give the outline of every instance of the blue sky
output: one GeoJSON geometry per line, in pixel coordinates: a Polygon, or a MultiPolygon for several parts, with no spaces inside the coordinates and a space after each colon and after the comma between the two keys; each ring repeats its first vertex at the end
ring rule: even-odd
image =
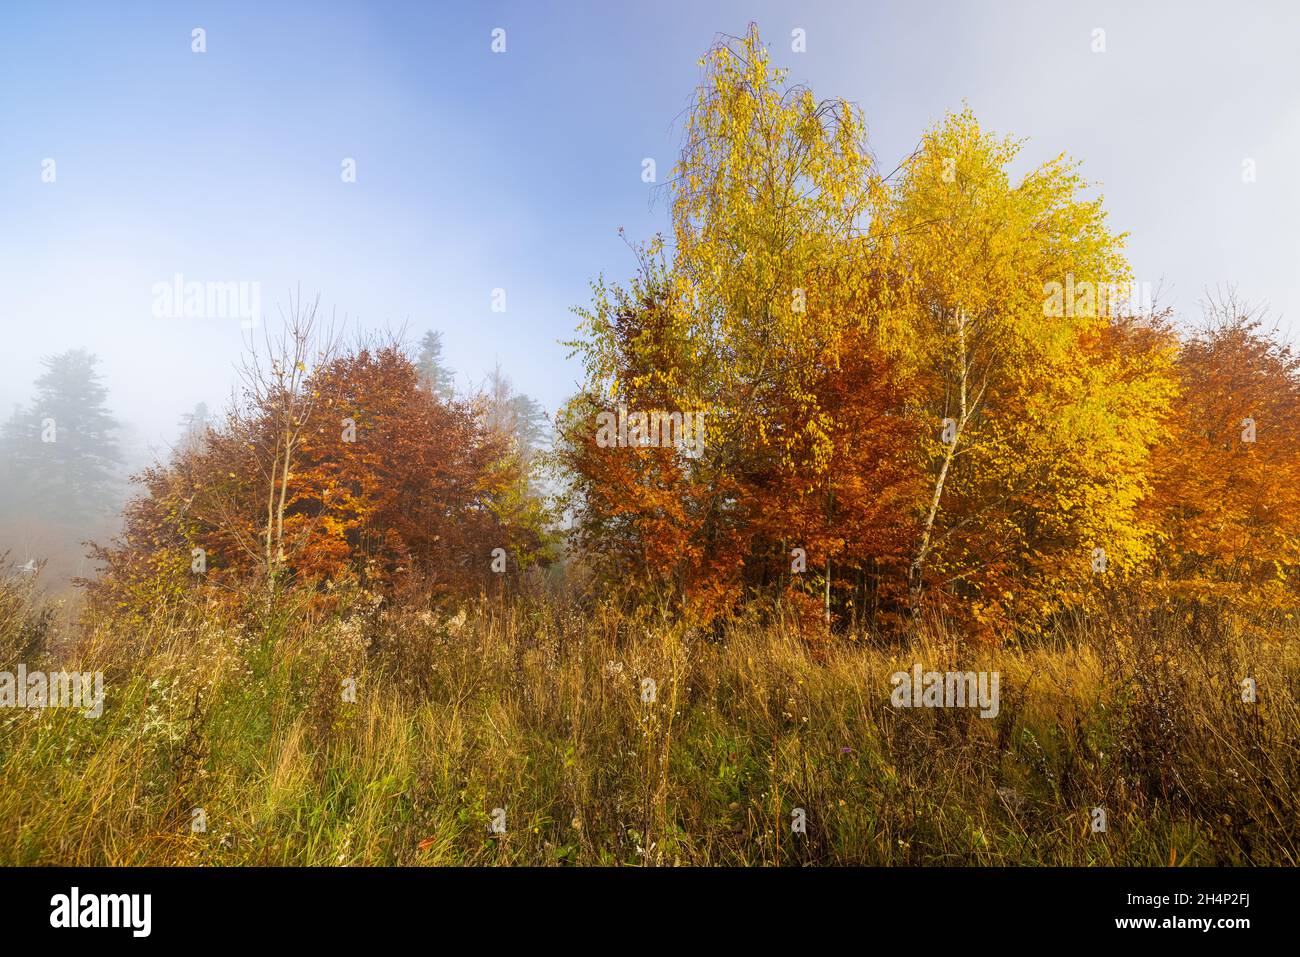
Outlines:
{"type": "Polygon", "coordinates": [[[1292,3],[664,3],[5,3],[0,23],[0,411],[28,398],[40,356],[79,345],[100,354],[115,410],[156,444],[175,437],[178,415],[200,401],[221,405],[228,397],[244,331],[231,319],[156,319],[151,312],[153,284],[180,273],[188,280],[258,282],[267,315],[296,288],[364,326],[442,330],[449,362],[469,385],[498,361],[517,386],[553,409],[571,392],[579,372],[563,346],[594,276],[623,280],[635,266],[617,228],[636,241],[668,227],[668,210],[641,180],[641,159],[652,156],[666,178],[705,50],[719,33],[739,34],[754,20],[779,64],[821,97],[845,96],[863,106],[879,162],[892,169],[926,127],[967,100],[986,127],[1027,138],[1026,163],[1068,151],[1102,187],[1115,228],[1130,232],[1129,253],[1138,280],[1164,284],[1164,300],[1192,319],[1205,287],[1235,283],[1246,300],[1267,303],[1288,331],[1300,315],[1300,75],[1293,46],[1300,33],[1300,5],[1292,3]],[[190,52],[193,28],[206,30],[207,53],[190,52]],[[506,29],[506,53],[491,53],[491,30],[506,29]],[[506,289],[506,313],[491,311],[491,290],[506,289]],[[791,52],[790,33],[806,30],[807,53],[791,52]],[[340,179],[343,159],[356,159],[357,182],[340,179]],[[56,160],[56,182],[40,181],[46,158],[56,160]],[[1241,182],[1245,159],[1255,161],[1256,181],[1241,182]],[[1105,30],[1106,52],[1091,50],[1097,28],[1105,30]]]}

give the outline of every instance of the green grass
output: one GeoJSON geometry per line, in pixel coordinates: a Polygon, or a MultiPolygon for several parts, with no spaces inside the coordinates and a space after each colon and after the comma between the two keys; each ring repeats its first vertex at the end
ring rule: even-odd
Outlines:
{"type": "Polygon", "coordinates": [[[1300,643],[1292,631],[1247,641],[1228,627],[1211,647],[1198,646],[1172,628],[1158,636],[1118,620],[1083,623],[1049,647],[970,648],[932,628],[902,646],[859,638],[816,652],[776,626],[737,628],[718,642],[646,617],[540,599],[470,607],[460,620],[420,610],[366,610],[324,617],[282,606],[272,622],[213,615],[88,620],[75,644],[33,640],[35,604],[7,593],[0,626],[0,668],[104,670],[107,700],[99,720],[68,710],[0,710],[0,864],[199,865],[743,865],[876,864],[1041,865],[1296,864],[1300,857],[1296,795],[1300,790],[1300,643]],[[938,670],[998,670],[1002,711],[992,721],[961,709],[895,710],[888,676],[919,661],[938,670]],[[1259,683],[1259,703],[1242,703],[1238,683],[1247,673],[1259,683]],[[1106,808],[1108,830],[1091,833],[1090,808],[1106,808]],[[492,834],[490,814],[505,807],[507,832],[492,834]],[[807,833],[791,832],[792,809],[805,809],[807,833]],[[641,678],[656,680],[656,701],[642,702],[641,678]],[[343,679],[356,681],[356,703],[343,701],[343,679]],[[193,808],[206,813],[206,832],[192,831],[193,808]]]}

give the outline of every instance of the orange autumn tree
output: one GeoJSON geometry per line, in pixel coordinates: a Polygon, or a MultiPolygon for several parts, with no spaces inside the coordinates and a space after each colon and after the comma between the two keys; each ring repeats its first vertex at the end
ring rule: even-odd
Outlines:
{"type": "Polygon", "coordinates": [[[408,357],[390,345],[356,350],[317,370],[307,383],[323,400],[321,423],[305,437],[291,488],[287,534],[301,542],[293,571],[300,577],[331,578],[347,567],[374,585],[390,589],[400,578],[414,576],[436,595],[467,589],[486,580],[493,548],[505,548],[515,567],[533,561],[541,547],[540,528],[516,522],[510,494],[520,481],[519,464],[504,436],[485,429],[472,403],[441,399],[419,385],[419,374],[408,357]]]}
{"type": "Polygon", "coordinates": [[[290,421],[296,434],[284,472],[269,472],[267,449],[284,442],[277,411],[287,404],[276,398],[232,411],[222,425],[141,476],[145,493],[127,507],[123,535],[97,553],[107,567],[97,589],[120,603],[135,605],[152,597],[175,597],[196,584],[233,588],[268,575],[263,549],[269,501],[278,504],[276,476],[284,475],[283,532],[275,559],[274,579],[310,586],[355,580],[378,592],[413,586],[432,596],[475,594],[493,582],[493,549],[504,549],[514,570],[542,558],[546,533],[533,512],[519,512],[514,495],[524,482],[506,441],[486,428],[474,403],[445,398],[421,386],[415,365],[395,344],[362,345],[331,357],[299,378],[298,388],[311,397],[310,415],[290,421]],[[202,550],[202,573],[194,569],[195,549],[202,550]]]}
{"type": "MultiPolygon", "coordinates": [[[[617,435],[602,434],[601,421],[645,410],[696,414],[701,410],[682,407],[675,388],[682,373],[690,370],[691,350],[688,341],[672,333],[676,314],[687,307],[677,296],[680,289],[653,247],[640,253],[641,271],[626,288],[596,285],[597,306],[585,319],[601,335],[599,354],[579,342],[589,374],[588,386],[565,405],[558,418],[555,460],[566,480],[565,508],[575,552],[625,595],[658,603],[689,601],[708,617],[738,598],[735,555],[741,543],[732,539],[712,549],[726,532],[719,522],[707,531],[711,511],[720,507],[720,497],[736,491],[725,474],[705,480],[702,460],[690,458],[691,448],[663,442],[662,429],[653,444],[628,440],[625,425],[617,435]]],[[[707,449],[710,425],[705,412],[702,438],[707,449]]]]}
{"type": "Polygon", "coordinates": [[[831,581],[859,583],[856,567],[839,568],[839,556],[895,555],[899,522],[882,489],[900,482],[899,436],[908,428],[888,407],[899,384],[882,381],[892,372],[870,340],[861,334],[870,297],[857,253],[873,190],[878,187],[860,113],[844,101],[819,102],[804,88],[781,89],[782,79],[753,31],[733,45],[721,44],[710,53],[673,182],[672,263],[661,239],[640,252],[640,273],[627,290],[596,284],[593,308],[580,311],[582,338],[572,344],[587,370],[584,390],[562,416],[563,460],[573,485],[574,537],[593,562],[615,566],[626,579],[670,582],[685,603],[706,618],[727,612],[746,591],[758,587],[814,597],[824,610],[849,607],[852,597],[832,597],[831,581]],[[707,425],[703,448],[692,458],[660,449],[601,448],[592,439],[595,414],[615,408],[705,413],[707,425]],[[879,388],[865,397],[846,393],[847,381],[879,388]],[[803,551],[807,566],[792,574],[792,551],[803,551]]]}
{"type": "Polygon", "coordinates": [[[1300,356],[1265,330],[1257,313],[1231,299],[1210,304],[1208,324],[1189,335],[1180,350],[1177,366],[1181,389],[1174,405],[1168,436],[1157,451],[1157,481],[1146,505],[1159,529],[1154,574],[1161,593],[1193,609],[1226,609],[1255,618],[1295,608],[1300,581],[1300,431],[1300,356]]]}

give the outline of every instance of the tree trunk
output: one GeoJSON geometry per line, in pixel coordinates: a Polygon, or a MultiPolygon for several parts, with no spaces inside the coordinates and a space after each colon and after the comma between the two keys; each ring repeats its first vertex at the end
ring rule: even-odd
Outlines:
{"type": "Polygon", "coordinates": [[[940,470],[936,479],[933,493],[916,552],[909,568],[909,606],[913,618],[918,614],[923,590],[924,569],[932,541],[933,530],[947,478],[970,413],[968,406],[968,391],[969,359],[966,346],[966,316],[960,309],[957,314],[957,326],[959,345],[958,375],[959,397],[959,413],[952,441],[947,447],[940,470]]]}

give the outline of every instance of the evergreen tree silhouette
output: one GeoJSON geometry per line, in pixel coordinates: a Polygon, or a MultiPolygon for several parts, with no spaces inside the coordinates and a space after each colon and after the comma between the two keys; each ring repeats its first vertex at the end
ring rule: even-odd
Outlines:
{"type": "Polygon", "coordinates": [[[421,386],[444,398],[451,398],[454,392],[454,374],[444,363],[442,355],[443,346],[441,333],[436,331],[428,331],[420,342],[420,350],[416,363],[420,376],[421,386]]]}
{"type": "Polygon", "coordinates": [[[107,390],[95,368],[97,357],[80,348],[41,359],[45,370],[35,383],[35,394],[29,406],[17,408],[0,433],[6,510],[11,517],[33,518],[53,524],[70,525],[103,516],[115,503],[121,482],[116,470],[122,459],[114,433],[118,425],[106,408],[107,390]]]}

